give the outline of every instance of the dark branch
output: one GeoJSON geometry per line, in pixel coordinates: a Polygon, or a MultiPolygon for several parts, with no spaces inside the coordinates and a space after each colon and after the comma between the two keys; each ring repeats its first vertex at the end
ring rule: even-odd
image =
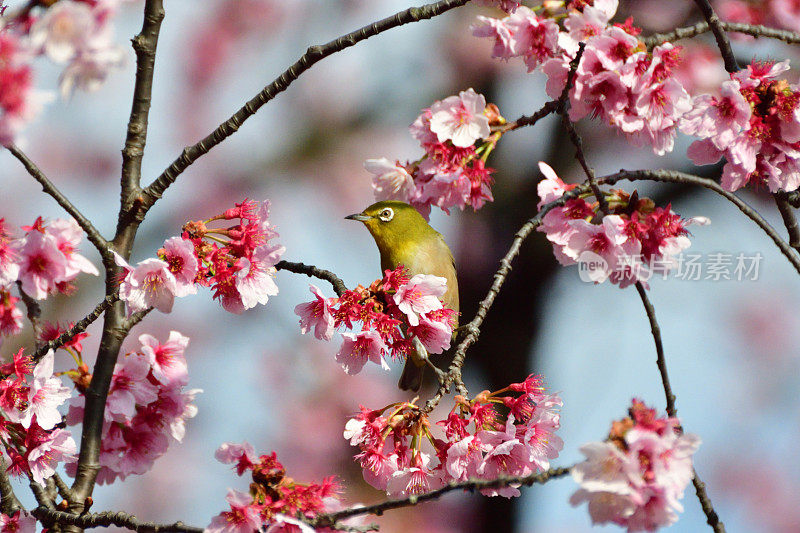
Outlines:
{"type": "Polygon", "coordinates": [[[23,290],[21,281],[16,281],[18,288],[22,300],[26,308],[26,315],[32,327],[35,341],[38,344],[41,332],[41,328],[39,324],[39,320],[41,313],[41,308],[37,301],[32,298],[23,290]]]}
{"type": "Polygon", "coordinates": [[[781,215],[789,237],[789,245],[795,249],[800,250],[800,229],[792,207],[787,200],[787,194],[783,192],[773,194],[777,207],[781,215]]]}
{"type": "Polygon", "coordinates": [[[11,516],[21,509],[22,507],[14,492],[8,475],[6,462],[4,457],[0,456],[0,512],[8,516],[11,516]]]}
{"type": "Polygon", "coordinates": [[[694,0],[710,27],[716,41],[725,65],[726,72],[733,73],[740,70],[734,55],[728,38],[721,24],[720,20],[708,0],[694,0]]]}
{"type": "Polygon", "coordinates": [[[204,529],[186,525],[181,522],[166,525],[139,521],[135,516],[122,512],[105,512],[79,515],[38,507],[31,513],[44,524],[50,526],[54,524],[70,525],[85,528],[116,526],[139,532],[165,533],[169,532],[186,533],[202,533],[204,529]]]}
{"type": "MultiPolygon", "coordinates": [[[[724,22],[720,22],[721,27],[726,31],[746,34],[755,37],[764,37],[783,41],[789,44],[796,44],[800,43],[800,34],[786,30],[781,30],[760,25],[753,25],[740,23],[724,22]]],[[[691,26],[677,29],[671,32],[654,34],[643,39],[648,48],[652,48],[664,42],[672,42],[677,40],[691,38],[711,30],[707,22],[702,22],[691,26]]]]}
{"type": "Polygon", "coordinates": [[[670,417],[676,417],[677,413],[675,405],[675,395],[673,394],[667,371],[666,363],[659,325],[656,318],[654,307],[648,297],[645,289],[641,282],[636,282],[635,286],[643,304],[649,321],[652,335],[654,340],[657,356],[657,364],[666,398],[666,411],[670,417]]]}
{"type": "Polygon", "coordinates": [[[693,468],[693,477],[692,481],[695,488],[697,497],[700,502],[703,511],[707,518],[707,524],[712,528],[715,533],[725,533],[725,526],[720,520],[705,490],[705,483],[701,481],[696,472],[693,468]]]}
{"type": "Polygon", "coordinates": [[[92,224],[54,185],[34,163],[14,144],[11,144],[6,147],[23,165],[30,175],[41,185],[44,192],[54,198],[59,205],[70,215],[71,215],[86,234],[88,239],[98,251],[103,258],[110,256],[109,244],[92,224]]]}
{"type": "Polygon", "coordinates": [[[127,129],[126,141],[122,153],[123,158],[121,178],[121,201],[123,206],[127,206],[132,200],[131,196],[139,192],[142,159],[146,142],[148,126],[148,118],[151,105],[155,58],[161,23],[165,15],[162,0],[146,0],[142,29],[131,41],[137,57],[137,67],[132,106],[127,129]]]}
{"type": "Polygon", "coordinates": [[[432,18],[449,10],[466,4],[470,0],[441,0],[441,1],[419,7],[413,7],[342,36],[323,45],[311,46],[304,55],[209,135],[194,145],[185,148],[180,156],[152,183],[144,191],[144,202],[137,216],[142,216],[162,195],[181,173],[195,161],[238,130],[241,125],[264,105],[285,89],[316,63],[323,59],[373,36],[402,25],[432,18]]]}
{"type": "Polygon", "coordinates": [[[285,261],[280,261],[274,266],[278,270],[284,270],[300,274],[304,274],[310,277],[315,277],[329,282],[338,296],[341,296],[347,289],[344,283],[337,275],[330,271],[322,269],[312,265],[307,265],[302,263],[285,261]]]}
{"type": "Polygon", "coordinates": [[[538,474],[518,477],[504,476],[493,480],[473,479],[462,482],[452,482],[441,488],[421,495],[412,495],[402,499],[384,501],[375,505],[351,508],[332,513],[319,515],[308,523],[314,527],[328,527],[340,521],[351,517],[369,514],[379,515],[388,510],[411,506],[427,501],[437,499],[447,493],[458,490],[477,490],[497,488],[515,485],[531,486],[535,484],[543,484],[550,480],[562,477],[568,474],[572,467],[562,467],[551,469],[538,474]]]}
{"type": "Polygon", "coordinates": [[[55,339],[44,344],[38,347],[32,357],[34,362],[38,362],[50,349],[54,350],[64,345],[76,335],[86,330],[90,324],[94,322],[101,315],[115,302],[119,300],[118,292],[107,297],[97,305],[93,311],[80,320],[73,326],[60,335],[55,339]]]}

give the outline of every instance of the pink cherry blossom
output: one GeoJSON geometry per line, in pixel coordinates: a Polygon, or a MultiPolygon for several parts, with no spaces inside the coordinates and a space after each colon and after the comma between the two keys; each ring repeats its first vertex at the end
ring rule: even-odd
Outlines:
{"type": "Polygon", "coordinates": [[[470,88],[466,91],[461,91],[458,96],[451,96],[441,101],[435,102],[431,107],[430,130],[436,134],[440,143],[450,139],[455,147],[466,147],[472,145],[476,140],[487,137],[490,133],[488,118],[483,113],[486,106],[485,98],[470,88]]]}
{"type": "Polygon", "coordinates": [[[17,132],[39,112],[44,102],[48,100],[46,96],[33,90],[33,70],[29,64],[27,55],[18,39],[9,31],[4,28],[0,28],[0,86],[2,90],[0,94],[0,144],[6,145],[14,141],[17,132]]]}
{"type": "Polygon", "coordinates": [[[376,331],[362,331],[357,333],[341,333],[344,340],[340,349],[336,355],[336,361],[340,363],[347,374],[352,375],[359,373],[365,364],[370,361],[379,364],[385,370],[390,369],[383,358],[382,354],[386,347],[384,342],[376,331]]]}
{"type": "Polygon", "coordinates": [[[168,239],[164,242],[162,259],[169,265],[169,269],[176,280],[176,289],[175,296],[180,297],[197,293],[197,288],[195,281],[198,270],[198,263],[197,258],[194,253],[194,247],[191,241],[178,237],[173,237],[168,239]]]}
{"type": "Polygon", "coordinates": [[[76,278],[79,273],[83,272],[97,276],[99,273],[98,269],[86,258],[75,251],[83,238],[83,231],[74,219],[56,219],[49,223],[45,228],[45,234],[50,235],[54,238],[57,246],[64,256],[66,261],[66,271],[63,281],[71,281],[76,278]]]}
{"type": "Polygon", "coordinates": [[[165,386],[173,383],[186,384],[188,380],[188,368],[184,353],[189,342],[189,338],[176,331],[170,331],[168,340],[162,344],[154,337],[148,334],[142,334],[139,338],[142,353],[152,367],[153,377],[165,386]]]}
{"type": "Polygon", "coordinates": [[[230,506],[230,511],[225,511],[214,517],[209,525],[204,531],[208,533],[251,533],[260,529],[262,525],[262,521],[257,508],[253,505],[253,500],[251,494],[229,489],[226,499],[230,506]]]}
{"type": "Polygon", "coordinates": [[[317,300],[307,303],[298,304],[293,311],[300,317],[301,334],[306,334],[313,326],[315,337],[321,340],[330,340],[334,332],[334,321],[331,311],[331,299],[326,299],[322,294],[319,288],[314,285],[310,285],[309,289],[317,300]]]}
{"type": "Polygon", "coordinates": [[[54,237],[38,231],[34,230],[28,233],[19,251],[20,263],[19,280],[22,284],[22,289],[33,298],[38,300],[45,299],[48,294],[57,290],[57,284],[65,279],[67,271],[67,262],[65,257],[58,247],[58,243],[54,237]]]}
{"type": "Polygon", "coordinates": [[[471,478],[478,477],[478,470],[482,463],[483,459],[481,451],[481,441],[474,435],[469,435],[447,447],[447,453],[445,467],[448,475],[455,481],[465,481],[471,478]]]}
{"type": "Polygon", "coordinates": [[[527,7],[522,6],[503,21],[511,34],[511,51],[515,56],[522,57],[530,73],[545,60],[554,57],[559,50],[558,43],[559,27],[553,19],[539,17],[527,7]]]}
{"type": "Polygon", "coordinates": [[[274,265],[278,263],[285,250],[285,246],[277,245],[263,245],[256,248],[249,259],[245,257],[240,258],[236,264],[238,269],[236,273],[236,287],[240,295],[243,310],[249,309],[258,304],[266,304],[270,296],[278,295],[278,288],[274,281],[274,275],[276,271],[274,265]]]}
{"type": "Polygon", "coordinates": [[[36,529],[36,518],[31,515],[26,511],[22,510],[16,512],[12,517],[5,514],[0,514],[0,530],[4,533],[35,533],[36,529]]]}
{"type": "Polygon", "coordinates": [[[253,465],[258,462],[258,458],[255,453],[253,446],[246,442],[240,444],[227,442],[220,445],[215,454],[215,458],[220,462],[224,464],[234,464],[236,469],[237,475],[241,476],[247,470],[252,469],[253,465]]]}
{"type": "Polygon", "coordinates": [[[85,3],[68,0],[62,0],[45,11],[43,16],[32,25],[30,32],[31,45],[36,48],[40,48],[51,60],[57,63],[65,63],[75,56],[78,52],[98,30],[98,26],[90,6],[85,3]]]}
{"type": "Polygon", "coordinates": [[[122,301],[126,302],[129,314],[145,310],[150,307],[154,307],[165,314],[171,312],[177,288],[177,282],[167,263],[161,260],[153,258],[146,259],[138,263],[136,267],[131,267],[122,257],[115,253],[115,262],[126,270],[126,274],[120,286],[119,294],[122,301]]]}
{"type": "Polygon", "coordinates": [[[37,423],[42,429],[49,430],[61,421],[62,416],[57,408],[67,401],[71,395],[71,390],[63,385],[61,379],[53,375],[54,355],[53,350],[49,350],[36,366],[33,371],[33,381],[30,386],[26,409],[21,413],[17,421],[27,428],[31,426],[34,416],[37,423]]]}
{"type": "Polygon", "coordinates": [[[422,494],[441,487],[443,483],[441,479],[431,474],[427,467],[431,457],[424,453],[419,453],[415,456],[414,465],[404,469],[394,472],[388,482],[386,490],[387,494],[392,497],[398,497],[418,494],[422,494]]]}
{"type": "Polygon", "coordinates": [[[394,296],[394,302],[402,312],[406,314],[410,325],[415,326],[419,325],[419,315],[442,308],[442,303],[439,297],[443,296],[447,289],[445,278],[424,274],[417,274],[411,278],[409,282],[399,288],[394,296]]]}
{"type": "Polygon", "coordinates": [[[408,327],[409,334],[417,338],[425,347],[429,353],[441,353],[445,350],[449,349],[452,336],[452,327],[447,320],[433,320],[423,313],[418,320],[418,325],[408,327]]]}
{"type": "Polygon", "coordinates": [[[76,460],[77,447],[69,431],[62,429],[55,429],[49,432],[37,430],[32,426],[26,438],[26,456],[32,479],[41,484],[55,473],[55,468],[59,463],[76,460]]]}
{"type": "Polygon", "coordinates": [[[573,478],[581,487],[570,498],[572,506],[587,502],[593,523],[600,524],[611,522],[626,527],[631,531],[652,531],[675,522],[682,507],[679,501],[693,476],[691,456],[700,444],[699,438],[694,435],[678,433],[678,420],[670,418],[657,418],[654,411],[634,399],[630,417],[612,427],[612,441],[585,444],[580,450],[586,457],[585,461],[575,466],[571,471],[573,478]]]}
{"type": "Polygon", "coordinates": [[[416,189],[413,178],[409,173],[407,169],[398,162],[393,163],[384,157],[379,159],[369,159],[365,161],[364,166],[367,171],[373,174],[372,185],[376,200],[397,200],[408,202],[412,197],[416,189]]]}
{"type": "Polygon", "coordinates": [[[23,325],[23,314],[16,304],[20,299],[11,295],[10,292],[0,289],[0,342],[2,341],[1,337],[15,334],[21,332],[23,325]]]}
{"type": "Polygon", "coordinates": [[[490,38],[494,39],[494,44],[492,53],[492,57],[507,60],[513,57],[516,57],[516,53],[512,50],[512,37],[511,30],[506,24],[506,19],[498,19],[489,17],[479,16],[477,18],[478,22],[472,25],[471,29],[474,36],[490,38]]]}
{"type": "Polygon", "coordinates": [[[105,416],[108,421],[118,421],[129,422],[136,413],[136,405],[146,405],[158,399],[158,388],[147,380],[151,366],[146,356],[136,353],[125,356],[115,367],[106,404],[105,416]]]}
{"type": "Polygon", "coordinates": [[[112,71],[123,67],[127,64],[125,51],[121,47],[104,42],[96,42],[82,49],[66,66],[59,79],[59,89],[62,97],[67,98],[77,89],[87,92],[92,92],[99,89],[112,71]]]}

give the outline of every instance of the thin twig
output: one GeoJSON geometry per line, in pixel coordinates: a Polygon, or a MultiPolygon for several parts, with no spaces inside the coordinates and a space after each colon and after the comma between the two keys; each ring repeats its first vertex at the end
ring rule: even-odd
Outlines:
{"type": "Polygon", "coordinates": [[[730,42],[718,17],[710,3],[709,0],[694,0],[709,25],[714,36],[724,62],[726,71],[733,73],[739,70],[735,57],[731,48],[730,42]]]}
{"type": "Polygon", "coordinates": [[[97,305],[93,311],[80,320],[73,326],[65,331],[55,339],[39,346],[32,356],[33,362],[38,362],[50,349],[54,350],[62,346],[71,340],[76,335],[86,330],[91,323],[92,323],[114,303],[119,300],[119,295],[115,291],[112,295],[108,296],[97,305]]]}
{"type": "Polygon", "coordinates": [[[139,532],[166,533],[170,532],[183,533],[202,533],[204,529],[186,525],[181,522],[176,522],[172,524],[159,524],[152,522],[141,522],[133,515],[123,512],[114,512],[110,511],[98,513],[87,513],[80,515],[45,508],[40,506],[30,513],[46,525],[57,524],[76,526],[84,528],[116,526],[139,532]]]}
{"type": "Polygon", "coordinates": [[[143,190],[143,202],[139,209],[138,217],[143,216],[186,168],[236,131],[245,121],[256,113],[261,107],[283,91],[302,74],[319,61],[323,59],[373,36],[402,25],[432,18],[452,9],[466,4],[470,0],[443,0],[418,7],[413,7],[344,35],[323,45],[312,46],[291,66],[228,119],[219,126],[210,134],[196,144],[185,148],[180,156],[152,183],[143,190]]]}
{"type": "Polygon", "coordinates": [[[670,417],[676,417],[677,413],[675,405],[676,398],[672,391],[671,385],[669,380],[660,329],[659,325],[656,318],[654,307],[651,302],[642,283],[637,281],[635,285],[645,309],[650,325],[651,331],[655,345],[657,356],[657,364],[666,398],[666,411],[670,417]]]}
{"type": "Polygon", "coordinates": [[[300,274],[304,274],[310,277],[316,277],[330,283],[338,296],[341,296],[347,289],[342,280],[335,274],[331,271],[319,268],[313,265],[308,265],[301,263],[282,260],[275,265],[276,270],[284,270],[300,274]]]}
{"type": "Polygon", "coordinates": [[[535,125],[540,120],[557,111],[560,100],[552,100],[547,102],[536,112],[529,116],[524,115],[515,120],[499,127],[504,131],[511,131],[523,127],[535,125]]]}
{"type": "MultiPolygon", "coordinates": [[[[760,25],[756,25],[728,22],[720,22],[721,27],[726,31],[746,34],[755,37],[764,37],[783,41],[789,44],[796,44],[800,43],[800,34],[792,31],[776,29],[760,25]]],[[[711,30],[707,22],[702,22],[691,26],[677,29],[670,32],[653,34],[643,39],[647,47],[650,49],[665,42],[672,42],[677,40],[691,38],[711,30]]]]}
{"type": "Polygon", "coordinates": [[[719,517],[715,511],[706,491],[705,483],[701,481],[696,472],[693,468],[693,477],[692,481],[695,488],[697,497],[700,502],[703,511],[707,518],[707,524],[712,528],[715,533],[724,533],[726,532],[724,524],[720,521],[719,517]]]}
{"type": "Polygon", "coordinates": [[[382,515],[385,511],[399,508],[413,506],[426,501],[437,499],[447,493],[458,490],[477,490],[490,489],[518,485],[530,486],[534,484],[543,484],[550,480],[562,477],[568,474],[573,467],[566,467],[552,468],[542,473],[526,476],[502,476],[492,480],[478,479],[472,479],[461,482],[452,482],[442,488],[426,493],[395,500],[389,500],[369,506],[357,507],[342,510],[337,512],[319,515],[308,522],[313,527],[329,527],[344,519],[367,514],[382,515]]]}
{"type": "Polygon", "coordinates": [[[70,215],[71,215],[86,234],[88,239],[98,251],[102,257],[110,257],[110,251],[109,244],[106,240],[93,225],[55,186],[37,166],[14,144],[11,144],[6,147],[23,165],[30,175],[41,185],[44,192],[54,198],[59,205],[70,215]]]}
{"type": "Polygon", "coordinates": [[[788,202],[786,193],[781,192],[772,194],[781,215],[789,237],[789,245],[795,249],[800,251],[800,226],[799,226],[792,207],[788,202]]]}
{"type": "Polygon", "coordinates": [[[41,334],[41,328],[39,323],[39,319],[41,315],[41,308],[37,301],[35,300],[23,290],[21,281],[17,281],[18,290],[22,300],[26,308],[26,315],[32,327],[36,344],[38,345],[41,334]]]}

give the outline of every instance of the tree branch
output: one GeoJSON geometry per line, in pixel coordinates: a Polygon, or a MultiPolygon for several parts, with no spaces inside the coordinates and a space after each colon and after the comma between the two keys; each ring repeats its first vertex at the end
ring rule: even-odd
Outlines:
{"type": "Polygon", "coordinates": [[[693,468],[693,477],[692,481],[695,488],[697,497],[700,502],[703,511],[707,518],[707,524],[712,527],[713,531],[716,533],[724,533],[726,532],[724,524],[720,521],[706,492],[705,487],[705,483],[701,481],[696,472],[693,468]]]}
{"type": "Polygon", "coordinates": [[[316,277],[330,283],[338,296],[341,296],[347,289],[342,280],[335,274],[328,270],[321,269],[313,265],[308,265],[297,262],[291,262],[282,260],[275,265],[276,270],[284,270],[300,274],[304,274],[310,277],[316,277]]]}
{"type": "Polygon", "coordinates": [[[725,65],[726,72],[733,73],[740,70],[734,55],[728,38],[721,24],[720,20],[708,0],[694,0],[710,27],[716,41],[725,65]]]}
{"type": "Polygon", "coordinates": [[[666,363],[659,325],[656,318],[654,307],[648,297],[645,289],[641,282],[636,282],[635,286],[643,304],[650,324],[651,331],[654,341],[657,354],[657,364],[666,398],[666,411],[670,417],[676,417],[677,413],[675,405],[675,395],[673,394],[667,371],[666,363]]]}
{"type": "Polygon", "coordinates": [[[6,461],[4,457],[0,456],[0,512],[8,516],[11,516],[21,509],[22,507],[13,490],[8,474],[6,461]]]}
{"type": "Polygon", "coordinates": [[[179,521],[168,525],[149,522],[141,522],[133,515],[123,512],[106,511],[106,512],[77,515],[69,513],[45,508],[41,506],[30,512],[45,525],[58,524],[76,526],[82,528],[117,526],[139,532],[165,533],[169,532],[182,533],[202,533],[204,529],[186,525],[179,521]]]}
{"type": "Polygon", "coordinates": [[[477,490],[497,488],[513,485],[519,485],[530,486],[534,484],[543,484],[550,480],[566,476],[573,467],[566,467],[552,468],[542,473],[526,476],[503,476],[493,480],[477,479],[472,479],[462,482],[452,482],[442,488],[422,494],[409,496],[401,499],[389,500],[369,506],[355,507],[336,512],[319,515],[308,522],[312,527],[329,527],[344,519],[367,514],[382,515],[385,511],[399,508],[413,506],[426,501],[437,499],[447,493],[458,490],[477,490]]]}
{"type": "Polygon", "coordinates": [[[11,144],[6,147],[23,165],[29,174],[41,185],[44,192],[54,198],[59,205],[70,215],[71,215],[86,234],[88,239],[94,246],[103,258],[111,256],[108,242],[91,223],[55,186],[35,164],[14,144],[11,144]]]}
{"type": "MultiPolygon", "coordinates": [[[[800,43],[800,34],[786,30],[781,30],[760,25],[753,25],[740,23],[726,22],[720,22],[720,25],[725,31],[746,34],[755,37],[764,37],[783,41],[789,44],[796,44],[800,43]]],[[[643,39],[646,45],[649,49],[665,42],[672,42],[676,40],[691,38],[711,30],[707,22],[702,22],[691,26],[677,29],[670,32],[653,34],[643,39]]]]}
{"type": "Polygon", "coordinates": [[[108,296],[97,305],[93,311],[80,320],[73,326],[65,331],[55,339],[39,346],[32,356],[33,362],[39,362],[50,349],[54,350],[64,345],[76,335],[86,330],[90,324],[94,322],[104,312],[114,303],[119,300],[119,294],[116,292],[108,296]]]}
{"type": "Polygon", "coordinates": [[[131,41],[137,57],[137,67],[132,106],[128,124],[125,146],[122,151],[121,204],[126,207],[132,201],[131,196],[139,192],[142,160],[147,136],[149,111],[151,107],[151,103],[155,58],[161,23],[165,15],[162,0],[146,0],[142,29],[131,41]]]}
{"type": "Polygon", "coordinates": [[[776,205],[781,215],[789,237],[789,245],[795,249],[800,251],[800,228],[791,205],[789,203],[787,199],[787,194],[781,191],[781,192],[773,194],[776,205]]]}
{"type": "Polygon", "coordinates": [[[206,137],[197,143],[184,149],[182,153],[156,180],[143,190],[143,202],[136,216],[142,217],[186,168],[221,142],[238,130],[241,125],[264,105],[285,89],[316,63],[325,58],[378,34],[402,25],[434,17],[454,8],[464,5],[471,0],[443,0],[418,7],[413,7],[342,36],[323,45],[310,46],[303,56],[276,79],[206,137]]]}

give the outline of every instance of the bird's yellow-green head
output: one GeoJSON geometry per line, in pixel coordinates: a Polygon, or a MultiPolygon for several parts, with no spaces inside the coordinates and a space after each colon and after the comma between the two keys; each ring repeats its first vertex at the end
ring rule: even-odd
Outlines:
{"type": "Polygon", "coordinates": [[[438,236],[438,232],[431,228],[426,221],[415,208],[406,203],[398,201],[380,201],[364,209],[361,213],[350,215],[344,218],[363,222],[372,235],[380,251],[382,262],[387,261],[391,263],[402,262],[403,257],[414,253],[419,243],[432,236],[438,236]]]}

